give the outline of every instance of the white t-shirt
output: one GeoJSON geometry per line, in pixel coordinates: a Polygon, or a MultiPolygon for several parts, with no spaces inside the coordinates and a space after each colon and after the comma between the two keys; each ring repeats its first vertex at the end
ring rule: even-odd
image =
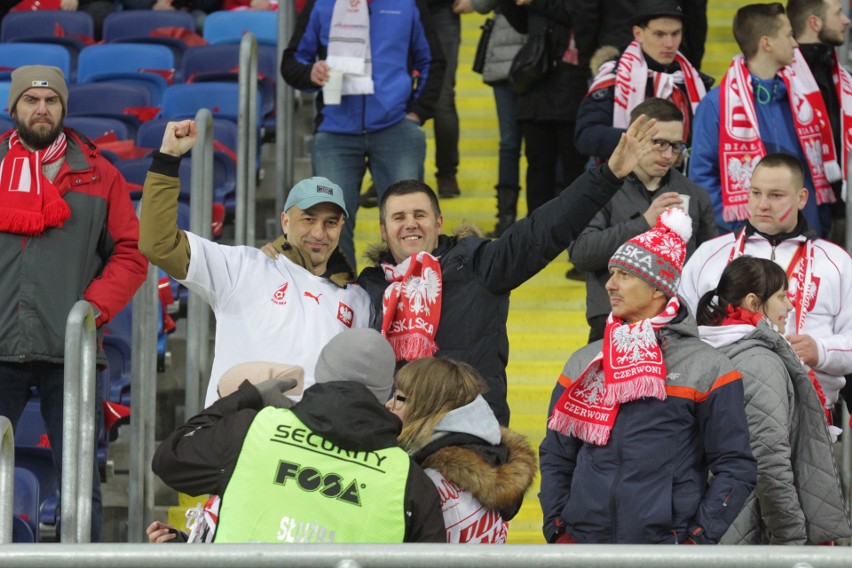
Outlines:
{"type": "Polygon", "coordinates": [[[250,361],[266,361],[299,365],[305,369],[305,389],[314,384],[315,365],[321,350],[335,335],[349,328],[368,327],[370,315],[370,300],[366,292],[355,283],[341,288],[325,278],[315,275],[281,255],[274,261],[257,248],[243,246],[235,247],[220,245],[187,232],[191,255],[187,277],[180,282],[199,295],[211,306],[216,318],[215,348],[211,376],[205,400],[205,408],[218,399],[217,388],[221,376],[234,365],[250,361]]]}

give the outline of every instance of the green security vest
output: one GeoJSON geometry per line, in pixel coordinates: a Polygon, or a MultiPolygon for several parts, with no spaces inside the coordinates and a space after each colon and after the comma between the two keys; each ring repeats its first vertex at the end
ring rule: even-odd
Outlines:
{"type": "Polygon", "coordinates": [[[267,407],[256,416],[247,434],[233,474],[222,497],[220,515],[214,542],[223,543],[266,542],[271,543],[388,543],[403,542],[405,533],[405,491],[410,463],[410,457],[398,447],[366,452],[347,451],[311,431],[289,410],[267,407]]]}

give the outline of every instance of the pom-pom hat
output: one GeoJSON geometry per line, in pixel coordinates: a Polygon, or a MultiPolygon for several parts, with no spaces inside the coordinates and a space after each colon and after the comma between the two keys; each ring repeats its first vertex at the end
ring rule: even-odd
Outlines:
{"type": "Polygon", "coordinates": [[[630,239],[619,247],[608,263],[608,268],[618,268],[635,275],[655,288],[660,290],[669,298],[676,295],[685,259],[687,243],[692,235],[692,221],[686,212],[679,208],[673,208],[663,212],[658,218],[656,226],[648,231],[630,239]]]}

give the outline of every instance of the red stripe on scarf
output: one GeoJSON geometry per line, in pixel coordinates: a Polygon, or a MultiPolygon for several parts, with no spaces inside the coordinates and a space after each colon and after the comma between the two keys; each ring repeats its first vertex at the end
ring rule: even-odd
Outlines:
{"type": "Polygon", "coordinates": [[[0,231],[33,236],[41,235],[46,228],[59,227],[70,217],[70,209],[53,184],[42,172],[42,166],[54,162],[64,156],[67,144],[65,134],[61,133],[49,148],[35,152],[28,150],[21,142],[16,130],[9,138],[9,150],[0,165],[0,231]]]}

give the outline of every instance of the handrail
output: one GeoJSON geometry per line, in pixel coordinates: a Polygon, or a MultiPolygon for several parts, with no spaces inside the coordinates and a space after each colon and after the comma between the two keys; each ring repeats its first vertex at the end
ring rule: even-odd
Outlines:
{"type": "Polygon", "coordinates": [[[3,568],[67,568],[72,565],[90,568],[114,568],[118,559],[123,568],[155,568],[179,566],[183,568],[270,568],[284,566],[291,568],[355,568],[359,567],[382,568],[431,568],[435,566],[505,568],[564,568],[569,565],[589,568],[683,568],[738,568],[745,566],[752,568],[849,568],[850,554],[848,547],[786,546],[754,546],[574,545],[523,545],[469,546],[445,544],[359,544],[298,545],[252,544],[199,546],[129,544],[68,546],[63,543],[49,546],[9,545],[3,548],[3,568]]]}
{"type": "MultiPolygon", "coordinates": [[[[279,75],[276,82],[276,134],[275,157],[276,164],[275,195],[275,213],[276,217],[282,212],[289,190],[294,184],[294,134],[295,128],[294,91],[279,75]]],[[[295,2],[284,2],[279,5],[278,14],[278,50],[277,69],[281,69],[283,58],[283,46],[286,46],[293,32],[295,16],[295,2]]]]}
{"type": "Polygon", "coordinates": [[[156,418],[156,401],[158,289],[159,272],[156,266],[149,264],[146,279],[133,297],[132,318],[133,323],[131,365],[131,405],[133,413],[130,424],[130,451],[128,501],[128,539],[132,542],[143,542],[145,528],[152,519],[154,502],[154,480],[150,465],[153,454],[156,418]]]}
{"type": "Polygon", "coordinates": [[[241,38],[239,57],[239,95],[237,170],[235,216],[235,244],[254,246],[257,156],[257,125],[258,121],[257,86],[257,42],[253,33],[247,31],[241,38]]]}
{"type": "Polygon", "coordinates": [[[0,544],[7,544],[13,541],[14,488],[14,432],[11,423],[7,417],[0,415],[0,544]]]}
{"type": "Polygon", "coordinates": [[[62,475],[61,484],[61,526],[60,535],[62,543],[89,543],[91,538],[92,496],[92,473],[94,466],[95,427],[96,333],[94,310],[91,304],[81,299],[72,308],[67,318],[65,335],[63,421],[62,475]]]}
{"type": "MultiPolygon", "coordinates": [[[[196,114],[197,139],[192,156],[192,173],[190,205],[190,231],[206,239],[211,239],[211,219],[213,180],[213,129],[212,114],[208,109],[202,108],[196,114]]],[[[187,312],[185,415],[187,420],[199,412],[201,408],[200,400],[202,389],[206,388],[206,381],[202,374],[208,372],[209,332],[209,307],[197,294],[190,291],[187,312]]]]}

